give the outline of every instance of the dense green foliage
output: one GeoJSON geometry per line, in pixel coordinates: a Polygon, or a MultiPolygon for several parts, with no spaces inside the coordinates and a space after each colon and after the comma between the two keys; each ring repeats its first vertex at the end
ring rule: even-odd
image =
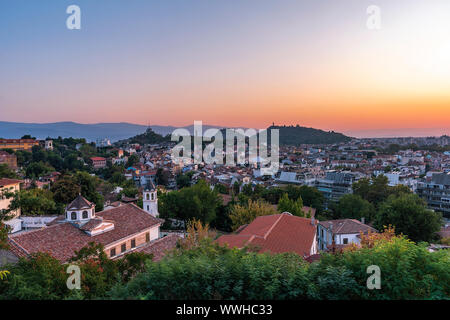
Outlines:
{"type": "Polygon", "coordinates": [[[235,249],[228,249],[207,243],[195,249],[177,254],[158,263],[148,263],[146,272],[140,274],[126,284],[116,286],[111,293],[112,299],[302,299],[438,299],[449,298],[450,288],[450,257],[448,252],[429,253],[424,246],[419,246],[402,238],[395,238],[389,241],[380,241],[372,248],[365,248],[355,251],[350,251],[335,255],[327,254],[318,262],[308,264],[295,254],[261,254],[235,249]],[[368,277],[367,266],[378,265],[381,270],[381,290],[368,290],[366,284],[368,277]]]}

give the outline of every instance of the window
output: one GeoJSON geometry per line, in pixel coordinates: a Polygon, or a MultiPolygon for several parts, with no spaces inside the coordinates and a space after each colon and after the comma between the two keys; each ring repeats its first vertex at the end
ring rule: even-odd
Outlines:
{"type": "Polygon", "coordinates": [[[146,242],[150,242],[150,234],[148,231],[146,234],[146,242]]]}
{"type": "Polygon", "coordinates": [[[72,220],[76,220],[77,218],[77,213],[76,212],[72,212],[71,214],[71,218],[72,220]]]}
{"type": "Polygon", "coordinates": [[[114,248],[113,247],[110,251],[110,257],[114,257],[116,254],[116,249],[114,248]]]}
{"type": "Polygon", "coordinates": [[[151,211],[149,209],[149,205],[147,205],[147,211],[151,211]]]}
{"type": "Polygon", "coordinates": [[[122,253],[126,251],[126,243],[125,243],[121,245],[121,251],[122,253]]]}
{"type": "Polygon", "coordinates": [[[136,241],[137,240],[133,239],[131,241],[131,248],[135,248],[136,246],[136,241]]]}
{"type": "Polygon", "coordinates": [[[82,216],[83,219],[87,219],[88,217],[88,212],[87,211],[83,211],[82,216]]]}
{"type": "Polygon", "coordinates": [[[343,244],[348,244],[348,238],[343,238],[343,244]]]}
{"type": "Polygon", "coordinates": [[[147,192],[146,197],[146,199],[149,200],[149,194],[147,192]]]}
{"type": "Polygon", "coordinates": [[[154,200],[154,193],[152,193],[151,196],[151,200],[154,200]]]}

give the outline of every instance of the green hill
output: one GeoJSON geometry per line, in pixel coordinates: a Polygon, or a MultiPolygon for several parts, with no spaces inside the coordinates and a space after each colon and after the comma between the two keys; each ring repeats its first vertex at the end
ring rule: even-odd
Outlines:
{"type": "Polygon", "coordinates": [[[329,132],[318,129],[304,127],[298,126],[270,126],[268,129],[270,135],[270,129],[279,129],[280,141],[280,145],[294,145],[294,146],[302,144],[332,144],[336,143],[347,142],[351,140],[351,138],[341,133],[330,131],[329,132]]]}

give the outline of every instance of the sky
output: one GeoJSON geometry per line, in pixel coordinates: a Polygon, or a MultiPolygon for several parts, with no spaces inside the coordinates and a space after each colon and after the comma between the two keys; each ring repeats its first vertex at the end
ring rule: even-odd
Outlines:
{"type": "Polygon", "coordinates": [[[35,0],[0,0],[0,121],[41,122],[73,121],[82,123],[125,122],[144,124],[186,126],[198,120],[211,125],[264,128],[272,124],[298,125],[342,132],[355,136],[410,136],[450,134],[450,1],[446,0],[214,0],[35,0]],[[73,3],[81,8],[81,30],[69,30],[66,26],[66,8],[73,3]],[[369,5],[377,5],[381,10],[381,28],[373,31],[367,27],[369,5]]]}

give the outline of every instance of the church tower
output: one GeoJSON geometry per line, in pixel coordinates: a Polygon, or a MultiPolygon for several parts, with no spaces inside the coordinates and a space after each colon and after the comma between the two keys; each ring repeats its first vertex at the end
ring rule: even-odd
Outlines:
{"type": "Polygon", "coordinates": [[[157,200],[157,191],[155,186],[152,181],[145,189],[143,193],[143,209],[150,214],[155,217],[159,216],[157,200]]]}

